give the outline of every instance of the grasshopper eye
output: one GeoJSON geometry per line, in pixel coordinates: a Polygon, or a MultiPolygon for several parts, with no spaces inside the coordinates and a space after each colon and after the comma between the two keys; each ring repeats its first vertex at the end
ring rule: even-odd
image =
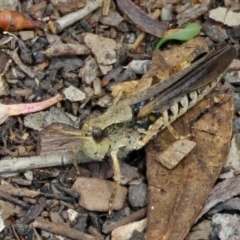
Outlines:
{"type": "Polygon", "coordinates": [[[95,141],[98,142],[102,141],[104,137],[105,138],[106,136],[106,132],[102,129],[98,127],[93,126],[92,131],[92,136],[95,141]]]}

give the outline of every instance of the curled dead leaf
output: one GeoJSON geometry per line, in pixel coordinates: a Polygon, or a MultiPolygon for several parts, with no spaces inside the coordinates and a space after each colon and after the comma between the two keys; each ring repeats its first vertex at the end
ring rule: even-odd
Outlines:
{"type": "Polygon", "coordinates": [[[1,12],[0,13],[0,27],[2,30],[12,32],[24,29],[35,29],[39,27],[39,25],[37,22],[26,17],[22,14],[16,11],[4,10],[1,12]]]}

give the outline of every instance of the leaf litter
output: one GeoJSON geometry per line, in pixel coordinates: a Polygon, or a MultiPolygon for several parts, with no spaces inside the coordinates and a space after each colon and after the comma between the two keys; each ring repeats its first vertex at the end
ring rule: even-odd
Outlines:
{"type": "MultiPolygon", "coordinates": [[[[80,140],[71,138],[61,139],[62,135],[57,132],[44,136],[50,141],[46,143],[47,152],[56,151],[57,144],[62,151],[58,156],[36,156],[36,138],[45,138],[37,132],[43,125],[31,123],[36,132],[24,128],[24,119],[21,115],[42,110],[56,104],[66,116],[60,118],[61,114],[56,117],[51,110],[48,114],[48,119],[54,119],[74,125],[73,120],[66,120],[69,116],[73,119],[76,115],[81,124],[89,118],[95,118],[105,111],[100,106],[109,106],[114,102],[148,88],[155,83],[153,76],[163,74],[166,67],[178,65],[183,56],[188,56],[196,45],[201,45],[208,51],[206,46],[211,40],[205,38],[197,38],[176,49],[174,40],[189,40],[199,34],[203,22],[200,18],[193,23],[197,17],[207,13],[210,8],[209,0],[200,3],[183,4],[178,1],[161,1],[149,2],[115,1],[120,10],[113,7],[110,1],[71,1],[65,6],[62,1],[44,1],[32,4],[27,8],[22,2],[23,16],[33,23],[34,30],[22,31],[26,26],[13,24],[13,28],[6,27],[0,22],[0,27],[4,30],[20,30],[20,32],[2,33],[0,41],[1,47],[9,57],[5,59],[1,57],[1,65],[6,66],[1,75],[2,96],[1,111],[1,136],[2,140],[0,152],[2,156],[17,156],[16,160],[8,158],[0,161],[2,172],[15,173],[14,181],[1,190],[0,196],[3,200],[3,222],[13,214],[7,206],[8,200],[23,211],[22,205],[27,206],[24,200],[15,201],[28,192],[23,188],[25,172],[30,169],[40,185],[36,190],[41,192],[44,198],[49,199],[49,188],[54,199],[61,199],[77,210],[77,217],[67,217],[64,211],[55,219],[52,214],[51,225],[46,219],[38,218],[43,209],[38,208],[37,214],[29,217],[33,220],[33,226],[57,234],[74,239],[101,239],[113,230],[112,239],[129,239],[129,235],[137,236],[146,234],[147,239],[156,239],[160,236],[165,239],[184,239],[188,233],[220,173],[229,152],[231,137],[233,106],[229,95],[220,95],[222,100],[216,103],[220,96],[211,95],[186,114],[173,125],[177,132],[185,136],[189,131],[193,134],[196,145],[194,149],[180,158],[180,163],[170,171],[155,161],[159,154],[171,141],[175,141],[169,131],[165,130],[146,147],[147,163],[147,179],[142,161],[143,157],[140,152],[133,156],[137,164],[135,168],[128,167],[126,172],[121,169],[125,178],[124,182],[138,187],[148,183],[149,197],[147,220],[143,219],[147,213],[145,208],[147,191],[143,189],[142,200],[136,191],[131,192],[131,198],[138,198],[140,205],[136,207],[129,205],[124,194],[119,197],[122,205],[109,222],[105,220],[108,208],[106,199],[101,204],[91,192],[84,200],[75,194],[78,190],[70,187],[79,180],[78,173],[86,181],[84,185],[96,180],[94,187],[97,187],[102,200],[112,192],[108,178],[112,176],[111,164],[101,162],[92,164],[92,160],[88,159],[77,169],[71,166],[72,153],[65,155],[65,150],[78,147],[80,140]],[[162,39],[168,51],[153,51],[160,37],[164,36],[169,26],[173,26],[175,32],[183,27],[183,31],[162,39]],[[177,20],[178,28],[170,15],[165,17],[171,22],[162,22],[158,20],[160,9],[170,4],[169,11],[177,20]],[[9,195],[3,192],[11,188],[13,184],[24,191],[22,196],[15,188],[9,195]],[[189,36],[184,36],[184,23],[192,22],[185,29],[194,26],[189,36]],[[96,210],[102,209],[101,215],[87,210],[92,208],[91,201],[98,206],[96,210]],[[102,233],[99,222],[106,221],[105,228],[113,226],[102,233]],[[65,188],[59,188],[59,184],[49,181],[58,177],[65,188]],[[94,227],[86,226],[89,219],[95,223],[94,227]],[[89,172],[103,180],[89,178],[89,172]],[[62,91],[68,91],[67,99],[63,99],[62,91]],[[142,60],[142,64],[134,65],[136,60],[142,60]],[[104,190],[103,184],[109,184],[108,190],[104,190]],[[74,231],[69,225],[75,225],[78,231],[74,231]],[[65,224],[57,223],[57,218],[61,219],[65,224]],[[104,17],[100,12],[103,3],[104,17]],[[204,129],[210,123],[212,128],[204,129]],[[49,171],[41,167],[51,167],[49,171]],[[66,164],[64,168],[56,167],[66,164]],[[155,12],[155,16],[147,12],[155,12]],[[141,173],[136,175],[136,169],[141,173]],[[63,168],[66,175],[61,172],[63,168]],[[171,9],[177,10],[171,13],[171,9]],[[8,63],[9,58],[13,61],[8,63]]],[[[22,214],[16,210],[15,227],[19,236],[27,236],[20,231],[22,214]]],[[[236,195],[233,184],[233,192],[224,198],[214,199],[215,204],[226,201],[236,195]]],[[[31,195],[30,208],[37,205],[37,201],[31,195]]],[[[216,30],[214,38],[216,42],[221,38],[216,30]]],[[[0,237],[4,236],[7,229],[4,225],[0,237]]],[[[205,206],[206,212],[215,205],[205,206]]],[[[41,115],[40,119],[46,123],[45,116],[41,115]]],[[[66,131],[77,131],[70,126],[66,131]]],[[[12,10],[18,10],[14,1],[12,10]]],[[[83,156],[76,156],[77,159],[83,161],[83,156]]],[[[54,202],[49,206],[54,212],[54,202]]],[[[232,181],[238,181],[233,176],[232,181]]],[[[239,171],[236,166],[235,174],[239,171]]],[[[218,195],[226,196],[222,192],[218,195]]],[[[235,36],[229,36],[234,40],[235,36]]]]}

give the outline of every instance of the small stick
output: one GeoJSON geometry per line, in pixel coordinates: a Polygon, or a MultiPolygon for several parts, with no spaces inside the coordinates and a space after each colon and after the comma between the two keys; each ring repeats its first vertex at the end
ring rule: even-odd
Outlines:
{"type": "Polygon", "coordinates": [[[102,14],[103,16],[107,16],[108,15],[111,3],[111,0],[103,0],[102,14]]]}
{"type": "Polygon", "coordinates": [[[64,224],[56,224],[52,222],[47,221],[42,218],[38,217],[32,224],[33,227],[39,228],[46,231],[72,239],[80,240],[78,239],[85,240],[95,240],[95,237],[94,237],[90,235],[79,231],[71,228],[68,225],[64,224]]]}
{"type": "Polygon", "coordinates": [[[0,199],[3,199],[10,202],[25,208],[26,207],[30,206],[25,202],[17,199],[13,197],[9,194],[3,191],[0,191],[0,199]]]}
{"type": "Polygon", "coordinates": [[[70,55],[85,55],[90,54],[91,51],[90,50],[86,45],[80,44],[67,44],[59,43],[61,44],[56,44],[52,45],[47,49],[45,51],[46,56],[49,57],[61,56],[70,55]]]}
{"type": "Polygon", "coordinates": [[[11,182],[14,183],[18,184],[19,185],[30,186],[32,183],[32,181],[30,180],[19,178],[12,178],[11,182]]]}
{"type": "MultiPolygon", "coordinates": [[[[133,44],[130,45],[130,47],[131,49],[136,51],[136,50],[139,46],[143,40],[146,34],[146,32],[141,32],[133,44]]],[[[152,19],[157,19],[161,14],[161,12],[158,8],[155,12],[150,15],[152,19]]]]}
{"type": "Polygon", "coordinates": [[[118,227],[125,225],[129,223],[134,222],[141,219],[146,216],[147,210],[146,208],[143,208],[129,215],[114,223],[109,225],[105,226],[102,231],[107,234],[109,233],[118,227]]]}
{"type": "Polygon", "coordinates": [[[72,164],[71,154],[69,153],[58,153],[60,154],[53,155],[35,156],[31,157],[15,158],[4,158],[6,159],[0,161],[0,173],[14,172],[19,171],[25,171],[29,169],[40,168],[50,167],[57,166],[64,166],[70,164],[72,164]]]}
{"type": "Polygon", "coordinates": [[[23,64],[16,51],[4,50],[2,48],[1,52],[2,51],[9,55],[12,59],[24,73],[26,73],[29,77],[33,78],[35,77],[35,73],[27,66],[23,64]]]}
{"type": "Polygon", "coordinates": [[[103,0],[87,0],[86,3],[85,7],[77,11],[66,15],[54,22],[55,23],[50,22],[49,27],[52,33],[55,34],[59,33],[65,28],[84,18],[97,9],[102,6],[103,0]]]}
{"type": "Polygon", "coordinates": [[[100,232],[99,232],[97,228],[92,227],[94,226],[89,226],[88,231],[90,234],[96,237],[96,240],[104,240],[104,238],[100,232]]]}
{"type": "Polygon", "coordinates": [[[18,188],[14,187],[11,185],[0,185],[0,190],[1,192],[5,192],[9,194],[9,195],[21,197],[27,197],[34,198],[40,195],[40,193],[38,191],[30,190],[26,188],[18,188]]]}

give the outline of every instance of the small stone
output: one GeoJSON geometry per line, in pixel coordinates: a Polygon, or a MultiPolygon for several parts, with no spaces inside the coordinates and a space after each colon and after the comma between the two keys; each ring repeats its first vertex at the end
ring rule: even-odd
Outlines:
{"type": "Polygon", "coordinates": [[[210,10],[209,13],[209,18],[210,18],[216,21],[224,23],[225,18],[227,13],[227,8],[222,7],[218,7],[218,8],[210,10]]]}
{"type": "Polygon", "coordinates": [[[17,7],[19,7],[20,3],[18,0],[1,0],[0,3],[0,11],[4,10],[5,9],[13,10],[17,10],[17,7]]]}
{"type": "Polygon", "coordinates": [[[240,239],[240,218],[237,214],[231,215],[233,214],[215,214],[212,219],[212,224],[214,228],[212,233],[211,236],[213,233],[215,238],[209,238],[214,239],[226,240],[233,239],[240,239]]]}
{"type": "Polygon", "coordinates": [[[129,188],[129,201],[132,207],[142,207],[146,206],[148,201],[147,194],[147,185],[144,183],[142,183],[138,185],[131,185],[129,188]]]}
{"type": "Polygon", "coordinates": [[[168,5],[163,6],[161,16],[161,20],[164,21],[171,21],[172,19],[172,5],[170,4],[166,4],[168,5]]]}
{"type": "Polygon", "coordinates": [[[78,216],[78,212],[72,209],[68,209],[67,212],[68,213],[70,222],[74,222],[78,216]]]}
{"type": "Polygon", "coordinates": [[[128,184],[128,183],[134,179],[138,179],[139,177],[138,169],[134,167],[127,165],[129,164],[122,163],[120,167],[121,171],[121,184],[124,185],[128,184]]]}
{"type": "Polygon", "coordinates": [[[33,179],[33,172],[29,170],[25,172],[24,175],[26,179],[32,181],[33,179]]]}
{"type": "MultiPolygon", "coordinates": [[[[109,200],[113,191],[115,187],[115,183],[110,181],[103,180],[95,178],[89,178],[79,177],[75,182],[71,188],[80,194],[79,205],[84,208],[88,210],[93,211],[105,212],[109,210],[109,200]]],[[[119,186],[115,197],[113,203],[113,208],[114,210],[118,210],[122,208],[126,197],[127,191],[126,187],[119,186]]]]}
{"type": "Polygon", "coordinates": [[[35,130],[40,131],[43,129],[43,120],[46,114],[46,112],[42,111],[41,112],[33,113],[34,114],[29,114],[24,117],[24,126],[35,130]]]}
{"type": "Polygon", "coordinates": [[[78,215],[75,221],[72,222],[73,226],[73,229],[75,229],[82,232],[86,232],[87,230],[88,223],[89,219],[87,218],[89,218],[88,214],[85,213],[81,214],[78,213],[78,215]]]}
{"type": "Polygon", "coordinates": [[[35,36],[34,31],[19,31],[20,38],[24,41],[30,40],[34,38],[35,36]]]}
{"type": "Polygon", "coordinates": [[[205,239],[209,239],[209,236],[212,230],[211,223],[211,221],[207,220],[203,220],[203,221],[193,227],[188,235],[186,239],[189,240],[205,239]]]}
{"type": "Polygon", "coordinates": [[[134,60],[130,62],[128,66],[130,68],[137,74],[144,74],[149,70],[151,65],[152,65],[152,61],[150,60],[134,60]]]}
{"type": "Polygon", "coordinates": [[[231,146],[227,159],[227,160],[223,168],[223,172],[222,174],[218,177],[222,179],[234,177],[234,171],[239,171],[240,169],[240,164],[238,152],[236,141],[235,135],[232,139],[231,146]],[[228,169],[228,171],[224,171],[226,169],[228,169]]]}
{"type": "Polygon", "coordinates": [[[60,213],[54,212],[50,212],[50,217],[51,221],[57,224],[61,224],[65,222],[64,221],[59,214],[60,213]]]}
{"type": "Polygon", "coordinates": [[[240,131],[240,117],[234,117],[233,124],[233,131],[234,135],[235,133],[239,133],[240,131]]]}
{"type": "Polygon", "coordinates": [[[86,98],[86,94],[77,88],[73,86],[69,86],[71,87],[65,88],[63,92],[66,98],[67,99],[73,102],[78,101],[82,101],[86,98]]]}
{"type": "Polygon", "coordinates": [[[230,10],[229,10],[226,15],[225,19],[224,24],[230,27],[235,27],[239,26],[240,16],[239,12],[234,12],[230,10]]]}
{"type": "Polygon", "coordinates": [[[85,43],[91,50],[95,56],[98,63],[104,65],[108,65],[112,64],[116,62],[116,53],[115,51],[117,46],[115,41],[112,39],[102,37],[94,34],[88,33],[86,33],[83,39],[85,43]]]}
{"type": "Polygon", "coordinates": [[[113,27],[117,26],[124,20],[120,15],[120,14],[114,11],[110,11],[108,15],[103,17],[101,17],[99,21],[103,24],[109,26],[113,26],[113,27]]]}
{"type": "Polygon", "coordinates": [[[84,66],[80,69],[79,73],[79,77],[81,77],[83,82],[90,85],[96,78],[98,74],[98,66],[95,59],[93,57],[89,56],[89,57],[85,59],[84,64],[84,66]]]}
{"type": "Polygon", "coordinates": [[[53,123],[56,122],[64,123],[65,124],[76,127],[77,129],[79,126],[79,118],[78,118],[73,115],[67,113],[63,111],[62,110],[55,107],[51,107],[49,111],[46,114],[43,120],[43,125],[44,127],[48,126],[53,123]]]}
{"type": "Polygon", "coordinates": [[[238,93],[233,93],[234,108],[235,112],[240,112],[240,94],[238,93]]]}

